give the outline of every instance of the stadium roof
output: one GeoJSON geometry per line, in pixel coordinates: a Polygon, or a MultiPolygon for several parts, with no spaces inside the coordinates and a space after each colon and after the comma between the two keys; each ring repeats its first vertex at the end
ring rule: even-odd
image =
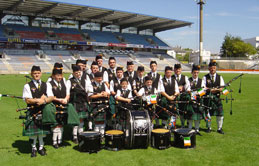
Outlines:
{"type": "Polygon", "coordinates": [[[154,33],[176,28],[187,26],[191,25],[193,23],[178,20],[158,17],[140,14],[121,11],[95,7],[64,3],[57,2],[53,1],[37,0],[0,0],[0,10],[3,16],[6,14],[19,15],[35,17],[44,17],[55,18],[61,20],[73,20],[80,21],[83,23],[92,22],[99,23],[103,26],[114,25],[118,25],[122,29],[130,27],[136,27],[139,31],[147,29],[152,29],[154,33]]]}

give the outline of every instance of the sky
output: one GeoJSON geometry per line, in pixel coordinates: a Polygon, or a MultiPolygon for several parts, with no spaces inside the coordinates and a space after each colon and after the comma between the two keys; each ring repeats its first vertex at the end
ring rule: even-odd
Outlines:
{"type": "MultiPolygon", "coordinates": [[[[157,36],[173,47],[180,46],[184,48],[190,48],[195,50],[199,50],[199,7],[195,0],[72,0],[53,0],[59,2],[70,3],[82,5],[98,7],[123,11],[143,14],[180,20],[192,22],[192,26],[184,27],[157,33],[157,36]]],[[[213,53],[219,53],[224,37],[227,33],[232,35],[241,37],[243,39],[259,36],[259,0],[205,0],[206,3],[204,7],[204,27],[203,25],[204,33],[204,49],[212,52],[213,53]]]]}

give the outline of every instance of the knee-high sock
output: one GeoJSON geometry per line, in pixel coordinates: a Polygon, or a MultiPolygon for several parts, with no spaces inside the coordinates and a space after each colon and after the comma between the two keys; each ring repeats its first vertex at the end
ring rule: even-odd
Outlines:
{"type": "Polygon", "coordinates": [[[53,141],[53,145],[57,144],[58,130],[60,129],[57,127],[52,129],[53,135],[52,139],[53,141]]]}
{"type": "Polygon", "coordinates": [[[218,130],[221,130],[223,125],[223,121],[224,117],[222,116],[218,116],[216,117],[218,128],[218,130]]]}
{"type": "Polygon", "coordinates": [[[43,135],[39,135],[38,137],[39,141],[39,150],[41,150],[44,146],[43,136],[44,137],[43,135]]]}
{"type": "Polygon", "coordinates": [[[89,129],[92,130],[93,129],[93,125],[92,127],[93,124],[92,121],[89,121],[88,124],[89,129]]]}
{"type": "Polygon", "coordinates": [[[192,126],[193,120],[188,120],[188,128],[191,129],[192,129],[192,126]]]}
{"type": "Polygon", "coordinates": [[[33,149],[37,150],[36,145],[37,140],[37,136],[32,136],[28,138],[30,139],[29,140],[31,144],[32,148],[33,149]]]}
{"type": "Polygon", "coordinates": [[[63,131],[63,127],[60,127],[59,130],[57,137],[58,137],[58,144],[61,144],[62,142],[63,131]]]}
{"type": "Polygon", "coordinates": [[[99,132],[103,135],[101,136],[104,136],[105,130],[105,124],[98,124],[100,125],[95,125],[94,130],[94,131],[99,132]]]}
{"type": "Polygon", "coordinates": [[[200,121],[201,120],[195,120],[194,122],[195,126],[195,130],[198,131],[199,131],[200,121]]]}
{"type": "Polygon", "coordinates": [[[105,126],[107,125],[103,124],[101,125],[100,126],[100,131],[102,135],[103,137],[105,133],[105,126]]]}
{"type": "Polygon", "coordinates": [[[73,139],[77,139],[78,127],[79,126],[74,126],[73,129],[73,139]]]}
{"type": "Polygon", "coordinates": [[[181,115],[180,118],[181,123],[181,127],[184,128],[185,126],[185,121],[184,116],[181,115]]]}
{"type": "Polygon", "coordinates": [[[83,132],[84,122],[83,120],[82,122],[80,122],[78,129],[78,133],[79,133],[83,132]]]}

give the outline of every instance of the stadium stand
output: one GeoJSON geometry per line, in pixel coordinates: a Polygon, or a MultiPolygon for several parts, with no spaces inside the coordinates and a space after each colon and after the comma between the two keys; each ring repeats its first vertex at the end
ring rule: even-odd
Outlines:
{"type": "Polygon", "coordinates": [[[8,25],[4,26],[10,30],[12,30],[18,35],[19,35],[20,38],[29,39],[46,39],[46,35],[45,34],[39,27],[27,26],[15,24],[6,24],[8,25]]]}
{"type": "Polygon", "coordinates": [[[84,32],[82,33],[89,35],[91,39],[95,40],[97,42],[103,42],[116,43],[120,43],[120,42],[112,32],[104,31],[97,31],[87,30],[85,29],[81,31],[84,32]]]}
{"type": "Polygon", "coordinates": [[[156,33],[168,30],[191,25],[193,23],[184,21],[159,17],[100,8],[69,4],[65,3],[40,0],[30,0],[30,1],[16,0],[8,1],[0,2],[0,6],[3,12],[0,28],[0,53],[4,56],[0,56],[0,73],[14,73],[29,72],[31,66],[35,64],[40,65],[44,72],[51,72],[54,62],[62,62],[64,65],[64,71],[70,72],[71,64],[75,62],[77,58],[89,59],[88,68],[97,54],[103,54],[104,58],[103,62],[104,66],[108,67],[108,60],[110,56],[114,56],[117,60],[118,66],[125,67],[128,60],[134,61],[136,67],[143,64],[148,72],[150,60],[155,60],[159,63],[158,70],[162,71],[165,65],[173,65],[178,62],[166,54],[168,50],[172,48],[156,36],[156,33]],[[36,8],[35,4],[40,4],[36,8]]]}

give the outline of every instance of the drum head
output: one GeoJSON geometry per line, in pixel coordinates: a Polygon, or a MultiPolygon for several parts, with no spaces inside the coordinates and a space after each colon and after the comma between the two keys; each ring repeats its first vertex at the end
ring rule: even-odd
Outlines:
{"type": "Polygon", "coordinates": [[[160,129],[156,129],[152,130],[152,133],[166,133],[171,132],[167,129],[159,128],[160,129]]]}
{"type": "Polygon", "coordinates": [[[182,135],[189,135],[195,133],[195,130],[186,128],[178,128],[180,129],[176,129],[173,131],[182,135]]]}
{"type": "Polygon", "coordinates": [[[106,131],[106,134],[111,135],[122,135],[123,133],[123,131],[119,130],[110,130],[106,131]]]}
{"type": "Polygon", "coordinates": [[[100,133],[99,132],[91,131],[85,131],[87,132],[83,132],[79,134],[79,136],[88,137],[93,137],[100,136],[100,133]]]}

